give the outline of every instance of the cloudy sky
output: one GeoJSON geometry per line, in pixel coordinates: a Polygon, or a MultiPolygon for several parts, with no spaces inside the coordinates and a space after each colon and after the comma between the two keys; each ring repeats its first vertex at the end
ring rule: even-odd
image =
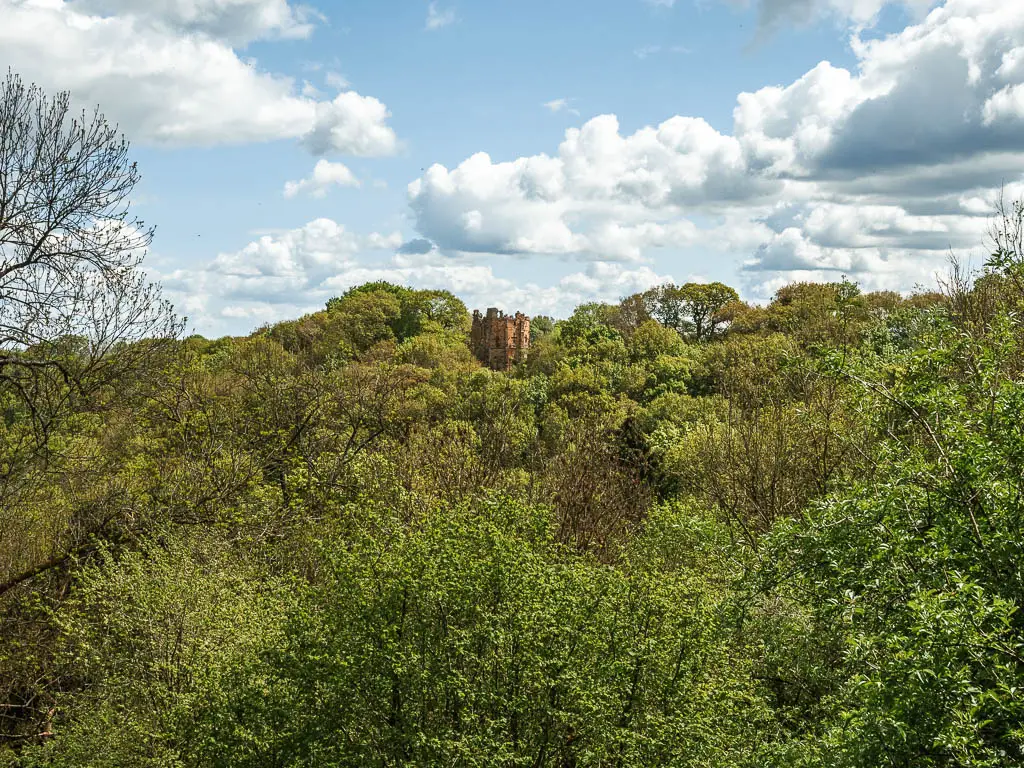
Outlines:
{"type": "Polygon", "coordinates": [[[562,315],[584,300],[613,300],[663,280],[723,279],[751,300],[764,300],[786,281],[852,278],[868,289],[928,286],[952,253],[978,263],[1000,189],[1010,198],[1024,194],[1024,1],[1009,0],[437,0],[0,0],[0,64],[51,90],[68,89],[81,107],[99,106],[128,135],[144,175],[134,208],[158,233],[147,264],[195,329],[207,335],[245,332],[258,325],[310,311],[353,284],[375,279],[454,290],[471,305],[562,315]]]}

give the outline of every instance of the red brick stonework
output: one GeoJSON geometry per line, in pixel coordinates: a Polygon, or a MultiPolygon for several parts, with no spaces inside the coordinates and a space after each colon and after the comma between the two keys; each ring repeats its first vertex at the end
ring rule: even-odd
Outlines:
{"type": "Polygon", "coordinates": [[[514,363],[525,359],[530,344],[530,318],[518,312],[513,316],[507,316],[495,308],[488,308],[484,316],[478,310],[474,310],[471,334],[471,348],[478,359],[493,370],[502,371],[510,371],[514,363]]]}

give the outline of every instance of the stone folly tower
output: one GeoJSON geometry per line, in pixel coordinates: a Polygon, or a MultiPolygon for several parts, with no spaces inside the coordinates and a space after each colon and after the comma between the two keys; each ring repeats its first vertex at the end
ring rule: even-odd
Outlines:
{"type": "Polygon", "coordinates": [[[496,371],[510,371],[514,363],[525,359],[530,344],[530,318],[518,312],[513,316],[507,316],[496,308],[488,308],[485,315],[474,309],[471,334],[471,347],[474,354],[483,364],[496,371]]]}

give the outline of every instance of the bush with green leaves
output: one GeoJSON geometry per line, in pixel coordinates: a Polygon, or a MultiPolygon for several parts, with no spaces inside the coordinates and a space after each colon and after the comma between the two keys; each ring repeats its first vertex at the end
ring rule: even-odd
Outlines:
{"type": "Polygon", "coordinates": [[[947,323],[938,322],[923,347],[876,360],[871,370],[853,368],[849,374],[862,383],[877,425],[890,436],[878,454],[878,475],[870,482],[858,482],[810,509],[804,520],[777,528],[768,539],[760,575],[764,592],[806,618],[797,632],[775,623],[777,654],[766,662],[781,681],[780,695],[792,697],[810,685],[819,691],[821,709],[804,711],[806,732],[796,742],[794,764],[851,768],[898,766],[993,768],[1024,763],[1024,577],[1024,437],[1019,416],[1024,408],[1024,385],[1006,375],[1005,362],[1015,358],[1021,331],[1010,322],[978,339],[959,333],[947,323]],[[808,643],[817,650],[794,666],[790,649],[808,643]]]}
{"type": "Polygon", "coordinates": [[[507,765],[757,765],[767,713],[720,618],[734,566],[720,555],[725,530],[688,508],[674,505],[653,512],[645,533],[629,545],[614,568],[556,543],[549,512],[494,498],[471,506],[431,509],[409,526],[381,511],[350,509],[349,534],[322,542],[330,576],[309,593],[289,621],[284,642],[252,659],[207,705],[205,738],[196,742],[201,764],[238,766],[507,765]]]}

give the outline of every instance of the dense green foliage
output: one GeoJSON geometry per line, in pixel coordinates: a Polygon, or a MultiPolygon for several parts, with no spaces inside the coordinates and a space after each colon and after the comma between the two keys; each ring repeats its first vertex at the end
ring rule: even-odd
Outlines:
{"type": "MultiPolygon", "coordinates": [[[[467,307],[451,293],[376,283],[355,287],[314,314],[239,338],[175,338],[176,323],[126,256],[113,289],[74,296],[117,334],[44,328],[37,341],[9,343],[0,371],[0,766],[643,766],[839,768],[988,768],[1024,764],[1024,258],[1024,206],[997,221],[993,256],[979,276],[954,272],[935,294],[863,293],[851,282],[786,285],[767,306],[750,306],[722,283],[660,286],[613,304],[585,303],[564,320],[534,319],[530,355],[509,374],[483,369],[469,351],[467,307]],[[129,327],[103,308],[129,308],[129,327]]],[[[113,169],[112,200],[127,196],[137,175],[103,121],[95,150],[113,169]]],[[[50,305],[63,307],[60,270],[126,243],[60,252],[50,305]]],[[[39,142],[22,148],[34,163],[66,162],[39,142]]],[[[24,131],[62,133],[59,119],[35,126],[32,110],[21,110],[24,131]]],[[[9,78],[7,91],[29,103],[42,97],[9,78]]],[[[70,201],[78,221],[96,222],[97,211],[70,201]]],[[[6,285],[0,303],[18,302],[17,286],[6,285]]],[[[25,184],[46,184],[53,174],[34,173],[25,184]]]]}
{"type": "Polygon", "coordinates": [[[19,457],[20,405],[11,399],[3,433],[9,464],[0,532],[2,761],[14,765],[240,765],[1003,766],[1024,761],[1024,575],[1024,443],[1019,261],[1003,252],[973,287],[957,281],[929,295],[862,294],[850,283],[789,285],[765,308],[743,304],[725,291],[668,286],[609,305],[586,304],[564,321],[540,324],[530,357],[509,376],[481,368],[468,352],[466,308],[452,295],[374,284],[351,290],[317,314],[234,339],[180,341],[140,378],[90,394],[53,432],[45,458],[19,457]],[[704,316],[694,301],[716,302],[704,316]]]}

